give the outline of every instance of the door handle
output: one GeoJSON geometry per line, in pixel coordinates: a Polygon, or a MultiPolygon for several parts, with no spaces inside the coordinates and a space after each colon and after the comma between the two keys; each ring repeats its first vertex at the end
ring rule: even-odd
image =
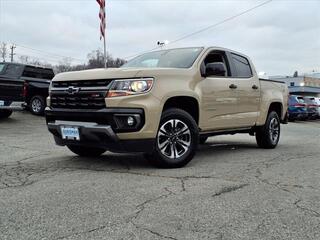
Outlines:
{"type": "Polygon", "coordinates": [[[228,88],[233,89],[237,89],[237,85],[233,84],[232,84],[228,86],[230,87],[228,88]]]}
{"type": "Polygon", "coordinates": [[[257,90],[259,87],[257,85],[253,85],[252,88],[252,89],[257,90]]]}

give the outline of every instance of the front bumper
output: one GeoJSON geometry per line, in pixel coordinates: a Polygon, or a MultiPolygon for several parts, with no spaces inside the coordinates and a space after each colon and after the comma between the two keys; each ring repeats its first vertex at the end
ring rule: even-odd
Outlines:
{"type": "Polygon", "coordinates": [[[20,111],[24,110],[24,107],[23,106],[24,102],[16,101],[2,101],[0,98],[0,110],[5,110],[20,111]]]}
{"type": "Polygon", "coordinates": [[[154,143],[155,139],[137,139],[123,140],[118,138],[117,134],[125,132],[135,132],[140,130],[144,124],[144,111],[141,109],[127,109],[119,108],[95,110],[76,110],[56,109],[46,108],[46,117],[48,129],[54,136],[56,144],[60,146],[73,145],[99,147],[114,152],[149,152],[153,151],[154,143]],[[68,126],[77,127],[79,130],[80,140],[68,140],[62,138],[61,127],[63,126],[68,126]],[[124,126],[124,120],[129,116],[135,117],[136,124],[132,127],[124,126]]]}
{"type": "Polygon", "coordinates": [[[307,118],[308,118],[308,113],[306,112],[291,112],[290,114],[289,112],[289,117],[290,119],[299,120],[303,120],[307,118]]]}

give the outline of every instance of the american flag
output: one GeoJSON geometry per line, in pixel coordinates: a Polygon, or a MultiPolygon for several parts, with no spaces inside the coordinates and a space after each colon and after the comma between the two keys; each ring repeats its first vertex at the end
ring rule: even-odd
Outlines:
{"type": "Polygon", "coordinates": [[[105,4],[105,0],[96,0],[98,3],[100,7],[99,17],[101,21],[100,24],[100,41],[103,38],[105,38],[106,19],[105,4]]]}

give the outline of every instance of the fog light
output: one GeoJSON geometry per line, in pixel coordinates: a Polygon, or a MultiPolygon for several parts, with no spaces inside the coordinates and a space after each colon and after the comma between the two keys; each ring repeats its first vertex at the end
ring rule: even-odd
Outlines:
{"type": "Polygon", "coordinates": [[[135,123],[135,119],[133,117],[129,116],[127,119],[127,122],[128,126],[133,126],[135,123]]]}

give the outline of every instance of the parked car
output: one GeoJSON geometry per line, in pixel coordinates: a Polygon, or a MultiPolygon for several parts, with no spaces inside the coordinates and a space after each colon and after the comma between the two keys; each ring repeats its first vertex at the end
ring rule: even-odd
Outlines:
{"type": "Polygon", "coordinates": [[[305,120],[308,119],[307,105],[305,102],[304,98],[301,96],[294,95],[290,95],[289,98],[288,109],[288,113],[289,121],[301,120],[305,120]]]}
{"type": "Polygon", "coordinates": [[[271,149],[276,147],[280,138],[280,123],[287,123],[288,89],[285,83],[276,81],[259,79],[254,66],[247,56],[228,49],[213,47],[207,48],[195,47],[189,48],[163,50],[144,54],[133,59],[119,69],[101,69],[64,73],[56,75],[51,84],[46,111],[46,119],[49,131],[53,134],[57,145],[66,146],[73,152],[81,156],[99,156],[108,150],[115,152],[145,152],[147,157],[155,164],[162,167],[181,167],[185,165],[193,158],[199,142],[204,143],[209,136],[225,134],[248,133],[255,137],[259,147],[271,149]]]}
{"type": "Polygon", "coordinates": [[[23,110],[24,106],[30,109],[33,114],[39,115],[43,114],[46,104],[46,98],[48,95],[48,91],[51,80],[54,76],[54,73],[52,69],[14,63],[0,63],[0,117],[9,117],[14,110],[23,110]]]}
{"type": "Polygon", "coordinates": [[[320,118],[320,98],[318,97],[316,97],[314,98],[316,103],[317,103],[318,107],[318,118],[320,118]]]}
{"type": "Polygon", "coordinates": [[[318,105],[315,101],[315,98],[313,97],[304,97],[304,99],[307,105],[308,118],[311,119],[316,119],[318,116],[318,105]]]}

